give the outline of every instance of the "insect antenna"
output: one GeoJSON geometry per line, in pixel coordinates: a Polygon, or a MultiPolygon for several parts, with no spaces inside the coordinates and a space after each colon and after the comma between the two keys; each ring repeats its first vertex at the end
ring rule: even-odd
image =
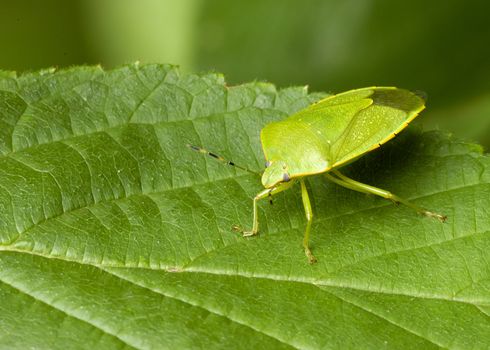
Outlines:
{"type": "Polygon", "coordinates": [[[223,163],[237,168],[248,172],[256,175],[260,175],[259,173],[234,163],[233,161],[229,160],[226,159],[221,156],[207,150],[198,146],[187,144],[188,145],[186,146],[195,151],[209,156],[223,163]]]}

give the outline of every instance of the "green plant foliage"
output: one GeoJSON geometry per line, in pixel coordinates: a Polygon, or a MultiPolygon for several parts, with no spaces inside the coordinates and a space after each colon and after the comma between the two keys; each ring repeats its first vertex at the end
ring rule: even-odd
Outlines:
{"type": "Polygon", "coordinates": [[[257,171],[264,166],[258,133],[265,124],[285,117],[321,97],[298,87],[278,91],[270,84],[254,83],[228,88],[220,75],[180,75],[172,66],[150,66],[127,66],[107,72],[95,67],[33,73],[17,77],[11,73],[0,74],[0,347],[11,349],[119,348],[266,348],[486,348],[490,343],[490,211],[490,158],[477,146],[456,141],[440,133],[404,132],[400,137],[348,167],[345,172],[355,179],[388,189],[419,204],[449,215],[447,224],[417,216],[409,209],[338,187],[317,176],[309,180],[315,215],[312,244],[319,262],[313,266],[306,264],[300,244],[305,222],[299,188],[277,196],[273,206],[261,202],[262,235],[247,240],[231,230],[232,224],[251,224],[251,198],[261,187],[260,178],[220,164],[187,149],[186,143],[202,145],[257,171]]]}
{"type": "Polygon", "coordinates": [[[203,68],[214,67],[227,73],[228,80],[240,82],[259,77],[284,85],[307,83],[316,89],[339,92],[372,84],[391,86],[395,84],[411,89],[422,89],[430,95],[429,106],[443,106],[448,103],[460,102],[489,91],[490,64],[487,58],[490,54],[490,45],[485,45],[490,34],[490,28],[488,24],[489,2],[477,0],[469,0],[464,3],[457,0],[447,0],[442,7],[439,3],[421,0],[403,1],[311,0],[305,3],[292,0],[284,0],[279,3],[273,0],[231,2],[224,0],[215,0],[202,6],[199,47],[197,66],[203,68]]]}
{"type": "Polygon", "coordinates": [[[448,130],[459,134],[461,133],[471,140],[480,140],[486,150],[490,150],[490,92],[477,98],[467,101],[462,104],[451,105],[432,114],[431,122],[426,126],[434,128],[440,128],[443,126],[448,130]]]}

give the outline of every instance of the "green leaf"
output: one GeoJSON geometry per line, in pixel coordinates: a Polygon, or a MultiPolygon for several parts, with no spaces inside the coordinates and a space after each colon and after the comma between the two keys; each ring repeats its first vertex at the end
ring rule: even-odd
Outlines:
{"type": "Polygon", "coordinates": [[[453,104],[446,108],[439,110],[430,113],[431,117],[431,122],[426,126],[430,128],[439,128],[443,126],[448,130],[459,133],[457,135],[464,135],[464,137],[473,140],[480,140],[485,149],[490,149],[490,92],[466,101],[463,103],[453,104]],[[470,119],[465,118],[470,116],[470,119]]]}
{"type": "Polygon", "coordinates": [[[314,208],[312,247],[319,263],[309,266],[300,247],[305,221],[298,187],[277,196],[272,207],[266,201],[260,205],[262,235],[247,240],[231,230],[232,225],[251,226],[251,199],[261,188],[259,178],[223,165],[185,148],[186,143],[201,145],[258,171],[264,163],[259,140],[260,129],[268,122],[278,120],[308,105],[321,95],[309,95],[303,87],[277,91],[271,84],[253,83],[228,88],[220,75],[180,75],[172,66],[133,66],[105,72],[97,67],[75,68],[58,72],[51,70],[19,76],[9,73],[0,74],[0,344],[8,349],[123,348],[444,348],[487,348],[490,343],[490,158],[477,146],[456,141],[443,134],[408,132],[346,168],[346,173],[356,179],[387,189],[450,217],[445,224],[415,215],[411,210],[332,185],[319,176],[309,180],[314,208]]]}

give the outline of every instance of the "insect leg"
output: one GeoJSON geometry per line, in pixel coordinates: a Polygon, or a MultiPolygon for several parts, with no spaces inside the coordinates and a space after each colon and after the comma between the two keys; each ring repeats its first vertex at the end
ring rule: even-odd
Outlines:
{"type": "Polygon", "coordinates": [[[258,234],[259,230],[258,211],[258,206],[257,202],[261,199],[274,195],[287,189],[291,187],[296,181],[290,181],[288,182],[280,183],[275,187],[271,189],[265,189],[257,194],[254,198],[253,203],[253,222],[252,231],[243,231],[243,236],[247,237],[248,236],[252,236],[258,234]]]}
{"type": "Polygon", "coordinates": [[[302,199],[305,211],[307,222],[303,241],[303,245],[305,253],[311,265],[317,261],[311,252],[309,245],[309,238],[311,227],[313,216],[313,212],[311,206],[311,204],[306,186],[303,179],[300,180],[301,187],[302,199]]]}
{"type": "Polygon", "coordinates": [[[333,182],[347,188],[357,191],[369,194],[372,194],[391,200],[396,203],[401,203],[413,209],[419,213],[426,216],[435,218],[442,222],[444,222],[447,218],[446,216],[442,215],[429,211],[410,202],[409,201],[395,195],[388,191],[372,186],[353,180],[342,174],[336,170],[332,170],[332,172],[335,176],[325,173],[326,177],[333,182]]]}
{"type": "Polygon", "coordinates": [[[187,148],[188,147],[192,150],[209,156],[225,164],[229,165],[256,175],[260,175],[260,174],[245,167],[236,164],[232,161],[226,159],[221,156],[207,150],[198,146],[187,144],[187,148]]]}

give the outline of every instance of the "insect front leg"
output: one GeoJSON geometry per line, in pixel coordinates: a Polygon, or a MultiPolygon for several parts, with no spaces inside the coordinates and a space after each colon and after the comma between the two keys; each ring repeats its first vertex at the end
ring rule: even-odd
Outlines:
{"type": "Polygon", "coordinates": [[[258,234],[259,230],[258,207],[258,200],[274,195],[287,189],[291,187],[296,181],[290,181],[288,182],[284,182],[280,183],[273,188],[265,189],[257,194],[254,198],[253,203],[253,225],[251,231],[243,231],[243,236],[245,237],[252,236],[258,234]]]}
{"type": "Polygon", "coordinates": [[[309,238],[313,216],[313,212],[311,207],[311,203],[309,197],[306,186],[303,179],[300,180],[301,185],[301,189],[302,197],[307,223],[304,236],[303,243],[304,250],[310,264],[316,263],[317,259],[313,255],[309,247],[309,238]]]}
{"type": "Polygon", "coordinates": [[[325,173],[325,175],[329,180],[342,186],[353,190],[369,194],[372,194],[391,200],[396,203],[400,203],[405,205],[413,209],[422,215],[438,219],[439,221],[443,222],[448,218],[444,215],[438,214],[418,206],[402,198],[395,195],[388,191],[372,186],[359,182],[349,178],[336,170],[332,170],[332,172],[335,176],[325,173]]]}

